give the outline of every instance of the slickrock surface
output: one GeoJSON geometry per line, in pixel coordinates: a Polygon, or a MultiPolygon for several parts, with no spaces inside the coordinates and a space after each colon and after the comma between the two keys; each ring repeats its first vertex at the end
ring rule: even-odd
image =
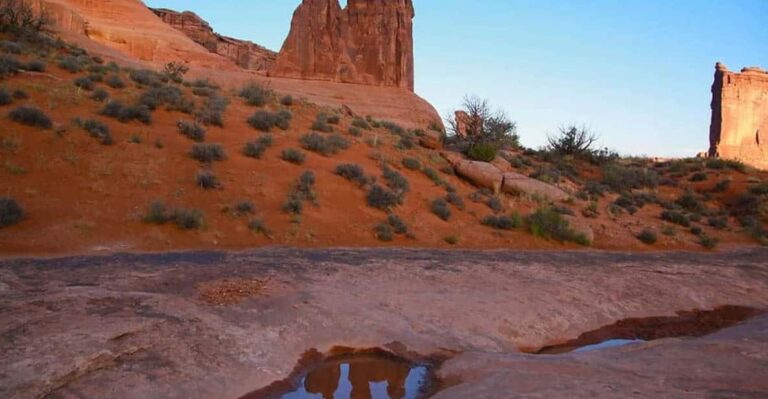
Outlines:
{"type": "Polygon", "coordinates": [[[756,67],[742,69],[741,73],[728,71],[725,65],[718,63],[712,88],[712,118],[710,128],[710,145],[709,156],[717,156],[727,159],[739,160],[762,169],[768,169],[768,72],[756,67]]]}
{"type": "Polygon", "coordinates": [[[674,316],[676,311],[736,305],[764,308],[768,305],[768,250],[762,249],[707,255],[684,253],[633,254],[588,252],[504,252],[380,250],[313,250],[267,249],[243,253],[198,252],[47,259],[6,259],[0,263],[0,358],[0,396],[7,398],[234,398],[288,376],[302,352],[313,347],[325,352],[335,345],[376,348],[395,342],[410,351],[424,355],[445,351],[456,353],[437,373],[451,383],[437,398],[583,397],[682,397],[763,397],[767,394],[768,320],[760,317],[704,338],[659,340],[630,347],[590,353],[558,355],[520,355],[516,349],[560,343],[627,317],[674,316]]]}

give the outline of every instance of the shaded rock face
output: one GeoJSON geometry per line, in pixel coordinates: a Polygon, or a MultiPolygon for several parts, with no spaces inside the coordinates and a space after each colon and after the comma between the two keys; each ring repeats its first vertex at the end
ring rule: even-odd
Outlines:
{"type": "Polygon", "coordinates": [[[346,8],[342,9],[337,0],[304,0],[294,13],[290,32],[277,58],[275,65],[269,72],[270,76],[317,80],[403,88],[414,91],[414,69],[412,33],[414,10],[411,0],[349,0],[346,8]]]}
{"type": "Polygon", "coordinates": [[[710,128],[710,143],[709,156],[738,160],[763,169],[768,169],[768,73],[758,68],[743,68],[741,73],[731,72],[722,64],[717,63],[712,92],[712,116],[710,128]]]}
{"type": "Polygon", "coordinates": [[[232,60],[239,66],[245,69],[260,71],[267,71],[274,64],[277,54],[270,50],[249,41],[245,41],[220,35],[214,32],[210,25],[196,14],[190,11],[180,12],[167,9],[150,9],[165,22],[183,33],[195,42],[201,45],[212,53],[218,54],[232,60]]]}

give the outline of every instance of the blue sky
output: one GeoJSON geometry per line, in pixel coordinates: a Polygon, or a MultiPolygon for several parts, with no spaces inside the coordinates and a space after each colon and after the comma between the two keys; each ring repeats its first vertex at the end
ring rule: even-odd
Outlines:
{"type": "MultiPolygon", "coordinates": [[[[732,70],[755,65],[768,69],[768,0],[636,0],[590,0],[568,1],[516,0],[414,0],[417,15],[415,21],[416,91],[443,115],[458,107],[464,94],[471,93],[487,98],[517,122],[523,145],[537,147],[545,142],[547,134],[566,124],[586,125],[600,135],[602,144],[628,154],[663,156],[694,155],[708,147],[710,89],[715,61],[722,61],[732,70]]],[[[219,33],[254,41],[276,51],[289,31],[291,15],[300,0],[145,0],[148,6],[192,10],[208,20],[219,33]]]]}

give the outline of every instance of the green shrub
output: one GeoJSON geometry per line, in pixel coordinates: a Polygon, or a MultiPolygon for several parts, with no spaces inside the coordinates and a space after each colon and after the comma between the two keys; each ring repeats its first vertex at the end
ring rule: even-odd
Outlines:
{"type": "Polygon", "coordinates": [[[176,209],[173,216],[173,220],[177,227],[184,230],[201,229],[204,225],[204,215],[202,211],[195,209],[176,209]]]}
{"type": "Polygon", "coordinates": [[[153,201],[148,207],[144,216],[143,217],[143,221],[146,223],[162,225],[170,221],[173,217],[172,213],[168,210],[164,203],[160,201],[153,201]]]}
{"type": "Polygon", "coordinates": [[[699,244],[703,247],[707,249],[714,249],[719,243],[719,239],[705,235],[702,234],[699,238],[699,244]]]}
{"type": "Polygon", "coordinates": [[[561,182],[561,174],[558,169],[548,165],[543,165],[537,167],[535,171],[531,173],[529,177],[551,184],[555,184],[561,182]]]}
{"type": "Polygon", "coordinates": [[[262,219],[251,219],[248,224],[248,227],[252,232],[263,235],[268,236],[271,234],[265,223],[262,219]]]}
{"type": "Polygon", "coordinates": [[[728,226],[728,222],[726,217],[714,217],[714,216],[708,218],[707,222],[709,226],[719,229],[726,229],[728,226]]]}
{"type": "Polygon", "coordinates": [[[445,221],[449,220],[452,214],[447,201],[443,198],[439,198],[432,201],[431,205],[431,209],[432,213],[436,215],[441,219],[445,221]]]}
{"type": "Polygon", "coordinates": [[[329,156],[349,147],[349,142],[341,136],[335,134],[328,137],[312,132],[300,137],[300,143],[305,150],[316,152],[324,156],[329,156]]]}
{"type": "Polygon", "coordinates": [[[546,207],[541,207],[524,219],[529,230],[535,236],[544,238],[557,240],[562,242],[567,241],[575,242],[581,245],[588,245],[590,241],[583,235],[578,233],[571,229],[569,223],[562,215],[552,208],[546,207]]]}
{"type": "Polygon", "coordinates": [[[381,210],[388,211],[402,203],[402,198],[392,191],[374,183],[369,190],[366,196],[366,201],[369,206],[381,210]]]}
{"type": "Polygon", "coordinates": [[[218,179],[213,171],[209,169],[203,169],[198,171],[196,177],[196,181],[198,186],[206,190],[211,189],[216,189],[222,187],[218,179]]]}
{"type": "Polygon", "coordinates": [[[650,188],[654,188],[658,186],[658,174],[655,172],[646,168],[634,167],[626,167],[618,165],[610,164],[603,168],[603,183],[615,192],[622,192],[635,189],[650,188]]]}
{"type": "Polygon", "coordinates": [[[485,217],[482,221],[483,225],[491,227],[495,229],[504,230],[510,230],[521,227],[523,225],[523,221],[520,215],[516,213],[511,215],[497,216],[493,215],[485,217]]]}
{"type": "Polygon", "coordinates": [[[98,102],[103,102],[109,99],[109,94],[106,90],[100,88],[98,89],[94,90],[90,98],[98,102]]]}
{"type": "Polygon", "coordinates": [[[247,122],[255,129],[265,132],[269,132],[274,127],[278,127],[283,130],[289,129],[292,116],[291,112],[286,110],[282,110],[277,112],[262,111],[258,111],[249,118],[247,122]]]}
{"type": "Polygon", "coordinates": [[[711,158],[706,161],[705,165],[708,169],[721,170],[726,168],[735,170],[740,172],[745,173],[747,168],[745,164],[739,161],[722,159],[718,158],[711,158]]]}
{"type": "Polygon", "coordinates": [[[371,130],[371,126],[370,125],[365,119],[357,117],[355,117],[351,123],[353,127],[364,130],[371,130]]]}
{"type": "Polygon", "coordinates": [[[137,120],[147,125],[151,124],[151,112],[149,108],[142,104],[131,106],[126,106],[118,101],[112,100],[102,109],[101,113],[102,115],[114,118],[124,123],[129,122],[133,120],[137,120]]]}
{"type": "Polygon", "coordinates": [[[723,180],[721,181],[720,181],[713,187],[712,192],[717,192],[715,193],[723,192],[727,191],[730,188],[731,184],[731,180],[723,180]]]}
{"type": "Polygon", "coordinates": [[[109,127],[105,124],[97,120],[90,119],[80,122],[81,126],[84,130],[88,132],[90,136],[97,139],[101,144],[106,145],[111,145],[115,143],[111,135],[109,127]]]}
{"type": "Polygon", "coordinates": [[[303,212],[303,203],[300,199],[293,195],[289,195],[289,196],[283,204],[282,208],[283,212],[292,214],[299,215],[303,212]]]}
{"type": "Polygon", "coordinates": [[[406,223],[398,216],[394,214],[390,214],[387,219],[387,223],[391,226],[395,234],[404,234],[408,233],[408,227],[406,223]]]}
{"type": "Polygon", "coordinates": [[[334,173],[348,180],[356,183],[361,187],[366,185],[371,181],[365,174],[364,169],[359,165],[346,163],[348,164],[341,164],[336,167],[334,173]]]}
{"type": "Polygon", "coordinates": [[[208,97],[203,103],[202,107],[194,113],[195,118],[201,123],[208,126],[212,125],[222,127],[224,126],[223,114],[229,104],[229,99],[215,94],[208,97]]]}
{"type": "Polygon", "coordinates": [[[401,174],[395,170],[387,166],[383,166],[383,176],[387,186],[395,193],[402,196],[410,190],[410,186],[408,180],[401,174]]]}
{"type": "Polygon", "coordinates": [[[662,212],[661,217],[662,219],[670,222],[676,224],[686,227],[690,227],[690,219],[684,214],[677,211],[669,210],[662,212]]]}
{"type": "Polygon", "coordinates": [[[689,180],[692,182],[697,182],[706,181],[708,178],[707,174],[703,172],[697,172],[692,175],[689,180]]]}
{"type": "Polygon", "coordinates": [[[420,161],[414,158],[404,158],[402,161],[402,165],[406,168],[410,170],[419,170],[421,169],[421,165],[420,161]]]}
{"type": "Polygon", "coordinates": [[[316,119],[311,128],[311,129],[316,131],[329,133],[333,131],[333,127],[329,126],[329,117],[324,113],[317,114],[316,119]]]}
{"type": "Polygon", "coordinates": [[[258,83],[251,83],[240,90],[239,95],[241,98],[245,99],[248,105],[261,107],[267,104],[271,100],[275,93],[270,89],[258,83]]]}
{"type": "Polygon", "coordinates": [[[656,232],[651,229],[647,228],[643,230],[636,236],[641,242],[642,242],[649,245],[653,244],[657,241],[657,237],[656,232]]]}
{"type": "Polygon", "coordinates": [[[256,140],[247,142],[243,149],[243,154],[248,157],[257,159],[261,158],[266,149],[272,146],[273,140],[271,135],[265,135],[256,140]]]}
{"type": "Polygon", "coordinates": [[[394,240],[394,233],[393,229],[389,224],[385,223],[379,223],[373,228],[377,238],[381,241],[388,242],[394,240]]]}
{"type": "Polygon", "coordinates": [[[290,148],[282,151],[281,158],[285,161],[295,164],[300,165],[304,163],[306,157],[304,153],[296,149],[290,148]]]}
{"type": "Polygon", "coordinates": [[[0,106],[5,105],[11,104],[13,102],[13,98],[11,94],[4,88],[0,88],[0,106]]]}
{"type": "Polygon", "coordinates": [[[129,78],[136,83],[140,85],[148,86],[153,87],[158,87],[169,81],[168,77],[155,71],[144,69],[140,70],[131,70],[129,73],[129,78]]]}
{"type": "Polygon", "coordinates": [[[50,129],[53,124],[50,118],[41,110],[32,106],[21,106],[9,112],[8,116],[12,121],[26,125],[46,129],[50,129]]]}
{"type": "Polygon", "coordinates": [[[288,95],[284,95],[286,96],[281,97],[280,102],[281,105],[288,107],[292,106],[294,104],[294,100],[292,96],[288,95]]]}
{"type": "Polygon", "coordinates": [[[126,87],[125,82],[117,75],[109,75],[105,80],[106,85],[114,89],[121,89],[126,87]]]}
{"type": "Polygon", "coordinates": [[[145,105],[149,110],[154,110],[164,105],[168,111],[177,111],[189,114],[193,112],[195,107],[194,100],[186,98],[179,87],[163,85],[149,88],[142,93],[138,100],[138,104],[145,105]]]}
{"type": "Polygon", "coordinates": [[[353,136],[357,137],[361,137],[362,135],[363,134],[361,129],[353,126],[349,128],[348,133],[353,136]]]}
{"type": "Polygon", "coordinates": [[[44,62],[40,60],[32,60],[27,63],[24,67],[27,71],[36,72],[45,72],[47,68],[47,64],[44,62]]]}
{"type": "Polygon", "coordinates": [[[698,198],[692,190],[686,190],[681,196],[676,199],[675,203],[684,209],[690,212],[695,212],[699,213],[705,211],[705,206],[700,202],[698,198]]]}
{"type": "Polygon", "coordinates": [[[94,84],[92,80],[88,77],[79,77],[74,80],[74,85],[77,87],[87,91],[90,91],[94,89],[94,84]]]}
{"type": "Polygon", "coordinates": [[[408,136],[403,136],[405,137],[401,137],[396,145],[396,148],[404,150],[410,149],[414,148],[415,145],[412,138],[408,136]]]}
{"type": "Polygon", "coordinates": [[[449,203],[456,207],[458,209],[463,210],[465,206],[464,200],[455,192],[453,191],[449,191],[446,195],[445,200],[449,203]]]}
{"type": "Polygon", "coordinates": [[[219,144],[213,144],[197,143],[193,144],[190,156],[194,159],[200,162],[206,163],[210,163],[216,161],[222,161],[226,159],[226,155],[223,147],[219,144]]]}
{"type": "Polygon", "coordinates": [[[73,56],[65,56],[58,60],[58,67],[67,71],[71,73],[77,73],[82,72],[83,66],[78,58],[73,56]]]}
{"type": "Polygon", "coordinates": [[[470,159],[478,161],[489,162],[495,159],[497,155],[498,151],[498,147],[494,144],[490,143],[477,143],[469,148],[466,154],[470,159]]]}
{"type": "Polygon", "coordinates": [[[421,171],[436,184],[442,184],[442,180],[440,176],[437,171],[431,168],[427,167],[426,167],[421,171]]]}
{"type": "Polygon", "coordinates": [[[19,203],[13,199],[8,197],[0,197],[0,229],[20,222],[25,217],[25,212],[19,203]]]}
{"type": "Polygon", "coordinates": [[[234,206],[234,210],[236,215],[242,216],[243,215],[251,214],[255,211],[255,206],[252,201],[248,200],[239,200],[234,206]]]}
{"type": "Polygon", "coordinates": [[[180,121],[177,123],[177,127],[180,133],[186,137],[196,142],[204,142],[206,134],[206,129],[194,122],[184,121],[180,121]]]}
{"type": "Polygon", "coordinates": [[[389,121],[380,121],[381,127],[382,127],[389,131],[390,133],[398,135],[402,135],[406,132],[404,128],[403,128],[399,125],[393,122],[389,121]]]}

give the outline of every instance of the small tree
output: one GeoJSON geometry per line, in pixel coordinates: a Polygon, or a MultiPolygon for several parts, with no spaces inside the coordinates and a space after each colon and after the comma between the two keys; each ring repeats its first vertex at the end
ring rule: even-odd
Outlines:
{"type": "Polygon", "coordinates": [[[26,0],[0,0],[0,32],[12,32],[16,33],[31,32],[35,33],[44,31],[50,23],[50,19],[44,10],[36,11],[26,0]]]}
{"type": "Polygon", "coordinates": [[[488,101],[473,95],[464,96],[461,112],[457,114],[457,118],[447,118],[448,132],[461,144],[465,146],[465,151],[472,159],[486,160],[494,158],[497,150],[501,148],[519,146],[519,139],[516,122],[510,120],[502,110],[493,111],[488,101]],[[473,156],[480,153],[485,156],[479,157],[473,156]]]}
{"type": "Polygon", "coordinates": [[[163,73],[170,79],[175,82],[181,82],[185,74],[189,71],[189,65],[185,62],[174,62],[166,63],[163,69],[163,73]]]}
{"type": "Polygon", "coordinates": [[[577,157],[588,157],[594,153],[593,146],[598,139],[597,135],[594,134],[585,127],[578,127],[572,125],[565,127],[561,127],[559,135],[548,135],[548,150],[561,155],[569,155],[577,157]]]}

